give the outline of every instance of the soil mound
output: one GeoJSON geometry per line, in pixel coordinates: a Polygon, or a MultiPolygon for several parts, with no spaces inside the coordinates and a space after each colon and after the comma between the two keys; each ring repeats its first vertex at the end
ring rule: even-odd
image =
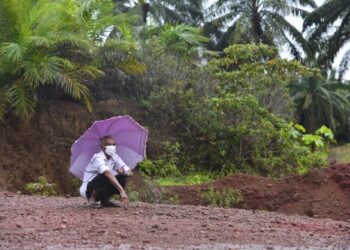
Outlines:
{"type": "Polygon", "coordinates": [[[312,217],[321,217],[330,218],[338,220],[350,220],[350,164],[334,164],[327,168],[315,170],[303,176],[289,176],[284,178],[278,179],[240,174],[225,177],[217,180],[209,184],[179,187],[172,187],[170,192],[178,194],[180,204],[203,205],[207,205],[201,196],[202,192],[207,192],[211,187],[215,190],[222,190],[235,188],[241,191],[243,198],[243,202],[235,206],[250,209],[255,209],[282,212],[282,213],[306,215],[312,217]]]}

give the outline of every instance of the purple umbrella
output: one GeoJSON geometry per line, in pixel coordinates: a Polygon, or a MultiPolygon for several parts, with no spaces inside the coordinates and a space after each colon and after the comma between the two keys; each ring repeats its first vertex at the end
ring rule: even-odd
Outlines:
{"type": "Polygon", "coordinates": [[[146,144],[148,133],[149,132],[129,116],[125,115],[126,116],[119,116],[104,120],[96,121],[93,124],[80,138],[75,141],[71,148],[71,157],[70,172],[82,180],[83,177],[85,168],[86,168],[93,155],[101,150],[100,145],[100,138],[106,135],[110,135],[113,136],[117,143],[117,153],[122,159],[131,169],[135,168],[137,164],[145,158],[146,152],[146,144]]]}

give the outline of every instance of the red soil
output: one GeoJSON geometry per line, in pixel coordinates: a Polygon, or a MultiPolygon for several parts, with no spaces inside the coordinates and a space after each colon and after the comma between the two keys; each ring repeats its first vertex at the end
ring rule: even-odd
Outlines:
{"type": "Polygon", "coordinates": [[[128,209],[118,208],[106,208],[98,209],[88,208],[81,198],[47,197],[19,195],[0,191],[0,249],[166,249],[281,249],[285,247],[289,249],[304,249],[308,247],[312,249],[347,249],[350,244],[350,223],[325,219],[318,219],[292,215],[285,215],[273,212],[189,206],[185,205],[181,206],[137,203],[132,203],[128,209]]]}
{"type": "Polygon", "coordinates": [[[206,184],[190,186],[172,187],[171,192],[177,194],[181,204],[202,205],[206,205],[201,197],[201,193],[207,191],[211,186],[216,190],[221,190],[231,188],[235,188],[241,190],[244,201],[237,206],[249,209],[256,209],[274,211],[290,214],[297,214],[306,215],[312,217],[321,217],[330,218],[338,220],[350,220],[350,164],[335,164],[327,168],[315,170],[303,176],[291,176],[279,179],[273,179],[265,177],[238,174],[221,178],[210,184],[206,184]]]}

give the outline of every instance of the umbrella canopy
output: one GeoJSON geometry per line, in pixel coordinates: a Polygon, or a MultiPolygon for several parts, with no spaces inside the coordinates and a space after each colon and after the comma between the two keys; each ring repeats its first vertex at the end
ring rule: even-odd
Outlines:
{"type": "Polygon", "coordinates": [[[146,152],[146,143],[148,135],[148,130],[144,128],[130,117],[131,116],[119,116],[104,120],[96,121],[93,124],[80,138],[75,141],[71,148],[70,171],[72,173],[79,178],[83,180],[84,171],[93,155],[101,150],[100,143],[100,139],[107,134],[113,136],[117,144],[117,153],[122,159],[131,169],[135,168],[137,164],[145,158],[146,152]]]}

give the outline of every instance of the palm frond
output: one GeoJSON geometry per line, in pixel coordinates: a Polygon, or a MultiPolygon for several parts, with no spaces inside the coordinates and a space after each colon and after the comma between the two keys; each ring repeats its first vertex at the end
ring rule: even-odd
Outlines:
{"type": "Polygon", "coordinates": [[[288,32],[297,42],[302,48],[308,56],[312,56],[313,54],[313,52],[309,45],[309,44],[307,41],[297,29],[291,24],[281,16],[279,14],[270,12],[271,11],[266,11],[271,17],[273,19],[278,23],[282,30],[284,30],[288,32]]]}
{"type": "Polygon", "coordinates": [[[339,67],[339,78],[340,80],[343,79],[344,74],[349,70],[350,54],[350,50],[349,50],[344,54],[339,67]]]}
{"type": "Polygon", "coordinates": [[[33,89],[28,86],[22,82],[21,81],[17,81],[10,87],[6,90],[6,96],[10,104],[16,115],[23,119],[27,119],[31,117],[34,112],[36,104],[35,95],[33,89]]]}
{"type": "Polygon", "coordinates": [[[326,24],[332,23],[339,17],[339,13],[341,13],[344,9],[343,3],[345,2],[342,0],[333,0],[325,3],[321,6],[308,15],[305,19],[303,25],[303,30],[304,30],[308,27],[314,25],[312,24],[321,25],[323,21],[327,23],[326,24]]]}
{"type": "Polygon", "coordinates": [[[55,56],[37,55],[34,55],[21,63],[19,69],[23,71],[23,78],[25,81],[27,83],[35,89],[40,86],[45,84],[49,84],[53,83],[53,80],[57,77],[59,73],[62,68],[61,59],[55,56]]]}
{"type": "Polygon", "coordinates": [[[91,104],[90,93],[87,87],[81,83],[80,83],[79,79],[76,78],[75,72],[71,72],[69,73],[63,73],[59,75],[56,79],[58,85],[62,87],[65,92],[74,98],[78,100],[83,100],[85,104],[89,111],[91,111],[91,104]]]}
{"type": "Polygon", "coordinates": [[[20,45],[21,44],[15,43],[4,43],[0,44],[0,55],[2,56],[7,60],[12,63],[15,64],[19,63],[20,61],[24,59],[27,48],[20,45]]]}

